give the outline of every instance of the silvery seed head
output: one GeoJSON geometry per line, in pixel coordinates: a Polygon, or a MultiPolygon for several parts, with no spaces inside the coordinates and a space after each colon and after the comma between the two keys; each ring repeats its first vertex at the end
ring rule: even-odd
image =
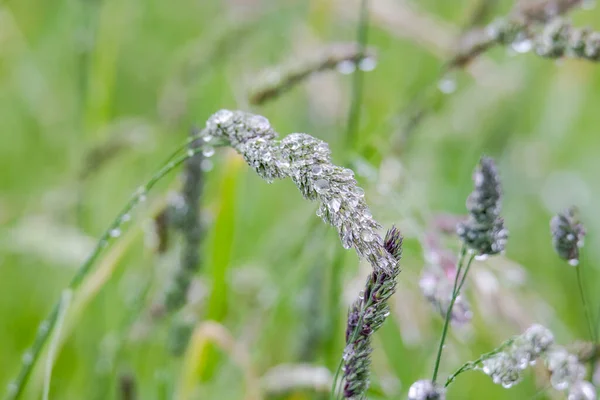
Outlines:
{"type": "Polygon", "coordinates": [[[291,178],[305,198],[321,202],[316,214],[337,229],[343,246],[347,248],[354,247],[359,256],[366,258],[375,269],[381,269],[390,274],[396,263],[393,257],[383,246],[383,240],[377,232],[380,226],[373,218],[366,204],[364,191],[358,185],[351,170],[334,165],[331,161],[331,151],[326,143],[305,133],[293,133],[281,140],[276,140],[277,135],[266,118],[261,116],[239,111],[220,110],[208,119],[203,135],[216,143],[230,145],[242,155],[246,161],[263,178],[269,182],[278,178],[291,178]]]}
{"type": "Polygon", "coordinates": [[[500,384],[505,388],[510,388],[518,383],[523,379],[521,374],[523,364],[521,360],[516,359],[509,351],[499,353],[483,361],[483,372],[492,378],[492,381],[496,384],[500,384]]]}
{"type": "Polygon", "coordinates": [[[534,324],[526,330],[522,337],[524,341],[523,345],[530,354],[532,360],[536,359],[550,348],[554,342],[554,337],[551,331],[542,325],[534,324]]]}
{"type": "Polygon", "coordinates": [[[384,250],[397,262],[390,273],[376,269],[369,275],[364,290],[351,307],[349,312],[346,331],[346,345],[343,358],[344,383],[343,392],[345,399],[362,399],[369,385],[371,343],[371,336],[383,323],[390,313],[388,300],[395,290],[396,278],[400,271],[398,264],[401,256],[402,237],[398,229],[393,227],[387,232],[384,242],[384,250]]]}
{"type": "Polygon", "coordinates": [[[560,257],[568,261],[571,265],[576,266],[579,262],[579,248],[583,246],[585,230],[582,224],[578,220],[575,207],[571,207],[553,217],[550,223],[552,238],[552,243],[555,250],[560,257]]]}
{"type": "Polygon", "coordinates": [[[436,385],[430,380],[419,380],[412,384],[409,389],[408,396],[408,400],[445,400],[445,389],[436,385]]]}
{"type": "Polygon", "coordinates": [[[569,391],[568,396],[568,400],[597,400],[597,394],[594,385],[587,381],[582,380],[572,385],[569,391]]]}
{"type": "Polygon", "coordinates": [[[550,380],[553,387],[557,390],[564,390],[568,389],[578,382],[582,380],[585,376],[586,369],[579,361],[575,355],[571,354],[565,349],[560,347],[556,347],[546,354],[546,365],[551,374],[550,380]]]}
{"type": "Polygon", "coordinates": [[[504,250],[508,236],[508,232],[504,227],[503,219],[499,216],[501,209],[501,187],[499,177],[493,159],[486,157],[482,157],[473,177],[475,185],[474,191],[469,196],[466,203],[469,213],[469,217],[467,221],[458,224],[457,233],[465,245],[477,254],[482,255],[492,255],[500,253],[504,250]]]}

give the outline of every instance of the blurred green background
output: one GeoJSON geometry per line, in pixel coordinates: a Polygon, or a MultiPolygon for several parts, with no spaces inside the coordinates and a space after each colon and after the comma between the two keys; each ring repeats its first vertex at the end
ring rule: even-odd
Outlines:
{"type": "MultiPolygon", "coordinates": [[[[389,320],[374,337],[372,398],[404,398],[412,381],[430,376],[442,322],[418,290],[419,275],[425,264],[421,240],[435,215],[441,212],[464,214],[473,169],[482,153],[496,158],[505,189],[504,215],[511,234],[506,255],[475,264],[467,291],[474,313],[472,323],[452,330],[441,368],[442,377],[535,322],[549,326],[563,345],[588,336],[573,269],[553,254],[548,225],[552,214],[575,203],[588,230],[582,263],[594,313],[600,302],[597,265],[600,260],[600,216],[595,199],[600,198],[600,112],[600,69],[592,63],[570,60],[551,61],[501,48],[493,49],[468,68],[442,78],[457,86],[450,94],[437,91],[440,71],[479,0],[434,1],[370,0],[369,45],[378,51],[378,67],[366,73],[357,141],[346,147],[346,119],[352,95],[352,76],[332,71],[316,75],[265,106],[249,106],[248,91],[261,69],[311,53],[325,43],[355,40],[359,3],[351,1],[185,0],[4,0],[0,6],[0,387],[9,385],[39,325],[98,238],[138,186],[147,180],[171,151],[184,142],[192,125],[200,126],[218,108],[250,110],[266,116],[281,135],[304,131],[330,143],[336,163],[352,162],[375,218],[387,227],[394,223],[406,234],[403,267],[389,320]],[[408,110],[418,109],[424,97],[429,110],[409,134],[406,129],[408,110]]],[[[195,302],[186,311],[203,320],[215,302],[224,305],[215,317],[230,334],[235,352],[248,356],[244,367],[225,350],[190,355],[196,366],[170,354],[167,344],[174,317],[153,318],[151,312],[177,259],[177,242],[164,254],[157,255],[151,217],[181,181],[177,172],[168,176],[137,211],[123,236],[104,254],[69,309],[53,373],[50,399],[125,399],[127,385],[134,385],[139,399],[202,398],[249,399],[248,384],[262,387],[264,398],[311,399],[324,395],[308,389],[272,395],[264,378],[277,365],[305,363],[334,370],[342,353],[347,306],[356,296],[370,267],[359,263],[354,251],[343,251],[332,227],[323,228],[315,216],[316,204],[305,202],[289,180],[266,185],[230,151],[218,151],[207,174],[202,204],[206,236],[201,249],[203,261],[193,289],[195,302]],[[181,387],[192,387],[186,398],[181,387]]],[[[529,399],[548,384],[540,368],[510,391],[494,385],[487,376],[475,371],[460,377],[448,394],[449,399],[529,399]]],[[[600,30],[599,8],[572,12],[573,22],[600,30]]],[[[42,371],[38,367],[23,398],[41,398],[42,371]]],[[[485,23],[508,12],[513,2],[499,0],[485,23]]],[[[558,395],[547,389],[538,399],[558,395]]]]}

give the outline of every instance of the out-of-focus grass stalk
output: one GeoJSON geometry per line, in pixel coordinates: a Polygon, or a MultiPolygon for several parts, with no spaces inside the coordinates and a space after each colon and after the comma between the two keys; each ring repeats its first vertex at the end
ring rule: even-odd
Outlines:
{"type": "Polygon", "coordinates": [[[43,389],[43,400],[49,400],[50,386],[53,366],[55,361],[60,341],[60,337],[65,318],[72,299],[72,291],[68,289],[62,293],[59,306],[59,310],[57,316],[56,328],[51,342],[47,358],[46,366],[43,389]]]}
{"type": "Polygon", "coordinates": [[[344,252],[338,248],[335,253],[331,268],[330,277],[329,299],[328,303],[329,307],[328,318],[327,322],[329,327],[328,332],[330,332],[324,347],[327,349],[326,364],[329,367],[335,366],[337,362],[339,362],[338,329],[340,326],[340,312],[342,292],[343,280],[344,252]]]}
{"type": "MultiPolygon", "coordinates": [[[[76,291],[91,271],[103,250],[115,239],[121,235],[122,226],[131,218],[130,213],[136,205],[145,200],[148,192],[167,174],[196,153],[201,151],[200,147],[178,157],[172,156],[172,160],[168,162],[144,185],[139,188],[100,238],[92,252],[73,277],[66,290],[76,291]]],[[[30,375],[40,356],[46,342],[56,326],[62,301],[58,301],[55,305],[49,315],[40,325],[30,351],[31,359],[24,360],[15,381],[10,384],[5,399],[11,400],[20,398],[30,375]]]]}
{"type": "Polygon", "coordinates": [[[108,118],[113,98],[118,55],[122,40],[122,34],[127,28],[127,20],[131,13],[129,12],[132,5],[116,0],[103,0],[99,11],[97,35],[93,53],[91,53],[88,77],[89,86],[87,92],[85,123],[88,132],[96,131],[98,127],[102,126],[108,118]]]}
{"type": "MultiPolygon", "coordinates": [[[[348,150],[352,147],[356,139],[357,130],[359,129],[362,98],[363,93],[364,79],[362,68],[356,68],[354,73],[353,80],[351,103],[348,115],[346,137],[348,150]]],[[[357,41],[359,48],[359,58],[362,58],[365,52],[368,40],[369,18],[368,0],[361,0],[360,7],[360,12],[357,33],[357,41]]]]}
{"type": "Polygon", "coordinates": [[[214,321],[206,321],[198,324],[194,331],[189,345],[185,355],[176,394],[174,398],[177,400],[185,400],[193,398],[193,391],[206,364],[210,362],[209,344],[213,344],[217,346],[227,353],[232,360],[239,366],[243,373],[245,381],[244,400],[257,400],[262,398],[259,381],[252,368],[250,356],[246,350],[237,343],[228,330],[220,324],[214,321]]]}
{"type": "MultiPolygon", "coordinates": [[[[219,208],[214,226],[213,246],[210,273],[212,284],[207,306],[207,314],[206,319],[219,322],[223,320],[227,313],[228,291],[227,274],[232,252],[233,244],[236,213],[237,183],[241,167],[244,163],[242,159],[236,155],[230,154],[225,165],[219,197],[219,208]]],[[[217,363],[218,355],[208,341],[203,343],[208,347],[202,351],[209,355],[203,364],[199,365],[201,376],[205,379],[211,376],[217,363]]]]}

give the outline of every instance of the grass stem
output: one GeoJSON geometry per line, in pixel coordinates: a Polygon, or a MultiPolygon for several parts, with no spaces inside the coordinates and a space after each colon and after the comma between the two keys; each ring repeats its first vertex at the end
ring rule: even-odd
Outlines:
{"type": "MultiPolygon", "coordinates": [[[[129,219],[130,213],[136,205],[143,202],[149,190],[155,186],[162,178],[189,158],[203,150],[199,147],[175,158],[176,152],[171,155],[170,160],[142,186],[138,189],[100,238],[92,252],[78,270],[65,290],[76,291],[89,273],[102,252],[107,247],[111,241],[120,235],[121,228],[129,219]]],[[[63,301],[62,297],[55,305],[48,317],[40,324],[33,345],[29,351],[31,356],[22,362],[20,370],[14,382],[10,384],[5,399],[10,400],[19,399],[48,339],[56,326],[60,316],[63,301]]]]}
{"type": "Polygon", "coordinates": [[[467,251],[465,246],[463,245],[460,251],[460,255],[457,264],[456,273],[452,293],[452,297],[446,313],[440,341],[437,354],[432,377],[432,382],[435,383],[437,379],[442,353],[450,322],[452,313],[452,310],[461,288],[465,281],[466,275],[474,257],[475,256],[471,255],[468,262],[461,280],[460,277],[467,251]]]}

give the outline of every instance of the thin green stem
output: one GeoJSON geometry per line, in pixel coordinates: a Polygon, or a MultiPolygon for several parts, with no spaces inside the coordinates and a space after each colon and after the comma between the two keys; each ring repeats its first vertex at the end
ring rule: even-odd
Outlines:
{"type": "Polygon", "coordinates": [[[460,282],[456,291],[456,297],[458,297],[465,283],[466,279],[468,273],[475,256],[473,253],[469,258],[465,269],[460,282]]]}
{"type": "MultiPolygon", "coordinates": [[[[435,383],[437,379],[444,344],[447,334],[454,304],[458,295],[459,278],[467,251],[465,246],[463,245],[460,251],[460,255],[457,264],[456,273],[454,282],[453,287],[451,300],[446,313],[440,341],[437,354],[432,377],[432,382],[435,383]]],[[[473,256],[471,256],[471,260],[473,256]]]]}
{"type": "MultiPolygon", "coordinates": [[[[353,78],[352,94],[351,103],[348,115],[347,126],[347,133],[346,137],[347,141],[347,148],[351,148],[354,143],[356,136],[356,132],[359,127],[364,77],[363,72],[360,68],[356,68],[353,78]]],[[[360,11],[357,34],[357,41],[359,48],[359,55],[358,59],[361,59],[365,53],[365,51],[368,39],[369,16],[368,5],[368,0],[361,0],[360,11]]]]}
{"type": "Polygon", "coordinates": [[[582,274],[580,270],[582,266],[578,266],[574,269],[576,269],[577,280],[580,296],[583,306],[588,327],[590,338],[595,344],[597,341],[595,331],[593,327],[592,317],[590,313],[583,286],[582,278],[581,276],[582,274]]]}
{"type": "Polygon", "coordinates": [[[504,342],[497,348],[487,353],[482,354],[479,358],[473,361],[470,361],[464,364],[456,371],[448,377],[443,387],[448,387],[457,377],[459,375],[465,372],[476,369],[482,362],[503,351],[507,347],[511,345],[514,341],[516,337],[513,337],[504,342]]]}
{"type": "MultiPolygon", "coordinates": [[[[198,147],[174,159],[176,153],[172,154],[169,162],[165,165],[142,186],[138,189],[98,241],[92,252],[78,270],[66,289],[76,291],[93,266],[100,255],[113,239],[120,236],[121,227],[130,219],[129,215],[136,205],[144,201],[147,194],[162,178],[189,158],[201,151],[203,147],[198,147]]],[[[5,400],[16,400],[21,396],[30,375],[40,356],[45,344],[55,328],[60,312],[62,300],[58,300],[47,318],[40,324],[32,346],[26,359],[22,362],[20,370],[15,380],[9,385],[5,400]]]]}

